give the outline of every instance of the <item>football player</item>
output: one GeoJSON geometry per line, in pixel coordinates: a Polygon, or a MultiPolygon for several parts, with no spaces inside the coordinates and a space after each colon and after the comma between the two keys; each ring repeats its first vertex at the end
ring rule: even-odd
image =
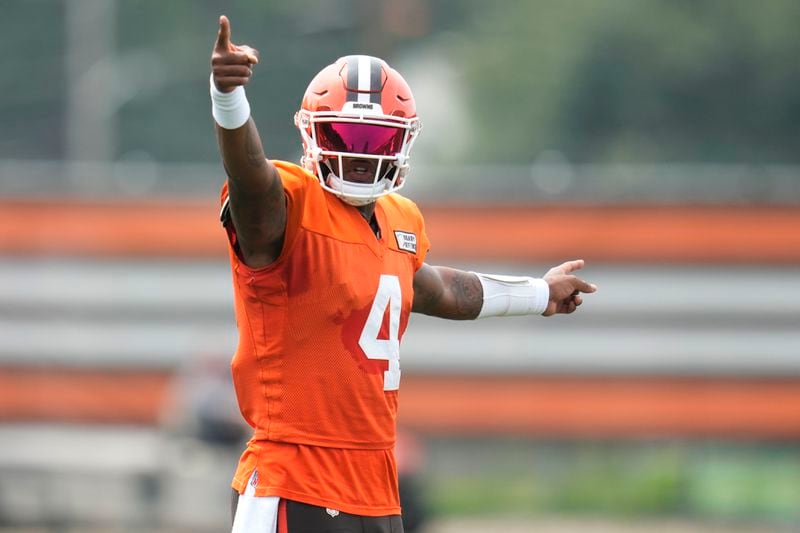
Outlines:
{"type": "Polygon", "coordinates": [[[421,129],[412,92],[402,76],[381,59],[362,55],[345,56],[322,70],[310,83],[295,118],[304,149],[301,165],[266,159],[244,90],[258,61],[258,52],[249,46],[232,44],[229,20],[222,16],[211,60],[212,113],[227,180],[222,192],[222,220],[229,239],[239,343],[231,364],[240,412],[255,430],[234,475],[234,532],[279,531],[402,532],[394,451],[397,393],[401,379],[399,345],[412,311],[449,319],[468,319],[512,315],[571,313],[582,303],[581,293],[593,293],[596,287],[572,274],[584,264],[582,260],[570,261],[551,269],[543,278],[514,277],[470,272],[425,263],[429,245],[421,212],[414,203],[396,193],[407,181],[410,151],[421,129]]]}

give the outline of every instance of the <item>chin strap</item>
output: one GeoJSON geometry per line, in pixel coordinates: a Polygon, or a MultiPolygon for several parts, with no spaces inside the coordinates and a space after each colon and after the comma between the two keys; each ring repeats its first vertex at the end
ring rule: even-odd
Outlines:
{"type": "Polygon", "coordinates": [[[376,201],[378,195],[385,190],[388,182],[383,178],[375,183],[356,183],[345,180],[339,177],[331,170],[326,177],[326,183],[330,188],[339,193],[339,198],[344,202],[353,206],[362,206],[367,205],[376,201]],[[370,195],[366,198],[357,197],[355,195],[362,196],[370,195]]]}
{"type": "Polygon", "coordinates": [[[397,178],[396,183],[401,184],[405,177],[408,172],[410,167],[408,162],[409,158],[405,155],[401,153],[396,153],[396,159],[394,165],[398,170],[397,178]]]}

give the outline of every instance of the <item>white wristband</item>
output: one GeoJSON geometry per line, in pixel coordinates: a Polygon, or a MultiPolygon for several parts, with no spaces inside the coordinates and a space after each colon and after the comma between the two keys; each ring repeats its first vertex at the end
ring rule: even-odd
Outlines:
{"type": "Polygon", "coordinates": [[[547,308],[549,300],[549,286],[544,279],[538,278],[485,274],[473,272],[479,279],[483,288],[483,306],[477,318],[500,316],[538,315],[543,313],[547,308]]]}
{"type": "Polygon", "coordinates": [[[212,103],[212,114],[217,124],[223,128],[232,130],[241,127],[247,122],[250,117],[250,106],[243,86],[236,87],[233,91],[226,93],[219,91],[215,85],[212,73],[210,81],[210,92],[212,103]]]}

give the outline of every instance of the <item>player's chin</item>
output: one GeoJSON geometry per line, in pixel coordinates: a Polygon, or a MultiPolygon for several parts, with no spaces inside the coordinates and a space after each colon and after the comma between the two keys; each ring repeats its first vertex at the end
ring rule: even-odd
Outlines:
{"type": "Polygon", "coordinates": [[[344,172],[344,180],[354,183],[365,184],[370,184],[374,182],[375,178],[374,172],[362,172],[352,171],[350,172],[344,172]]]}

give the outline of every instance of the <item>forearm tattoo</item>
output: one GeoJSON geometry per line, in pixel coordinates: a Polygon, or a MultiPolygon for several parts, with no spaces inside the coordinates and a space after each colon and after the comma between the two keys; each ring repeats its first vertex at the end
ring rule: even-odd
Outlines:
{"type": "Polygon", "coordinates": [[[452,281],[451,290],[454,302],[452,318],[461,319],[473,319],[477,317],[483,305],[483,290],[480,281],[474,274],[466,272],[459,272],[454,275],[452,281]]]}

